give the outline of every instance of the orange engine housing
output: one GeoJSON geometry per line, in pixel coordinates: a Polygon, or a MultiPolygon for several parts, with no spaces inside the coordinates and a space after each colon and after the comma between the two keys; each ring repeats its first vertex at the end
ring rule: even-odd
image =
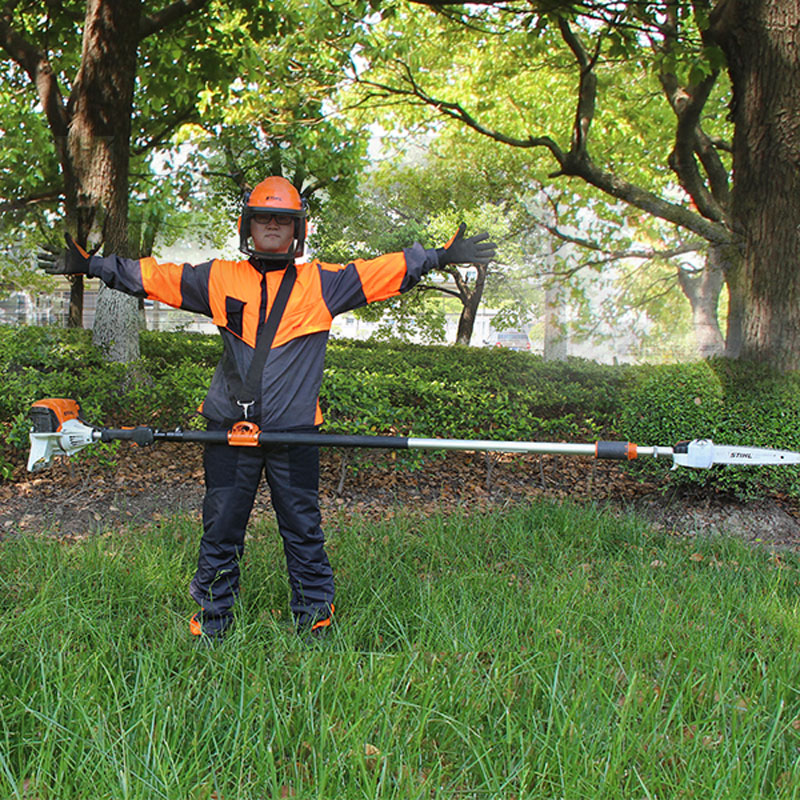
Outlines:
{"type": "Polygon", "coordinates": [[[77,401],[65,398],[48,398],[33,402],[29,413],[33,424],[33,430],[38,433],[59,431],[63,423],[70,419],[78,419],[80,414],[80,406],[77,401]]]}

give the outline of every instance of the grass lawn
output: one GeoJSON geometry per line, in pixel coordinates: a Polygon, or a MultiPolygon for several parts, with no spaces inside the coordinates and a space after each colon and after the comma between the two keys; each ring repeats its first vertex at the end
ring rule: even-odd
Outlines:
{"type": "Polygon", "coordinates": [[[257,522],[248,541],[236,628],[226,642],[212,649],[191,644],[187,621],[195,609],[186,592],[195,562],[199,523],[186,517],[66,543],[45,535],[5,539],[0,545],[0,797],[33,800],[122,799],[217,800],[283,798],[744,798],[800,797],[800,562],[795,556],[770,554],[721,537],[701,540],[656,533],[642,521],[583,508],[544,504],[482,516],[395,516],[379,524],[352,517],[328,518],[326,530],[337,581],[337,626],[324,646],[306,646],[287,629],[287,592],[281,545],[272,523],[257,522]]]}

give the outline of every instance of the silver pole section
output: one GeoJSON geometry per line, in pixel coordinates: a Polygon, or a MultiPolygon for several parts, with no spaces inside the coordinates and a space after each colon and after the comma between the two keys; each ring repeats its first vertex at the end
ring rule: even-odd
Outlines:
{"type": "MultiPolygon", "coordinates": [[[[408,438],[408,448],[456,450],[465,451],[485,451],[519,453],[603,457],[602,443],[567,443],[512,441],[408,438]]],[[[673,447],[644,447],[622,443],[613,443],[633,449],[627,455],[615,454],[613,458],[635,458],[644,456],[661,457],[673,457],[673,447]]]]}
{"type": "Polygon", "coordinates": [[[575,455],[583,455],[594,456],[596,452],[595,444],[581,444],[511,441],[473,440],[422,438],[408,438],[408,448],[457,450],[462,451],[490,451],[516,453],[529,453],[575,455]]]}

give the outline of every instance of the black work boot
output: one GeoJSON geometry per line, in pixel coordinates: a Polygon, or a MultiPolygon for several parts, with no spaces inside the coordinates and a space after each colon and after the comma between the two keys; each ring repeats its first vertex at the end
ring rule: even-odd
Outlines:
{"type": "Polygon", "coordinates": [[[213,644],[221,642],[231,627],[233,622],[233,616],[227,615],[221,617],[209,614],[201,610],[195,613],[190,620],[190,632],[197,642],[201,642],[205,644],[213,644]]]}
{"type": "Polygon", "coordinates": [[[334,605],[330,604],[327,608],[304,608],[301,615],[296,615],[297,623],[297,632],[306,644],[315,644],[324,642],[328,639],[333,623],[334,605]]]}

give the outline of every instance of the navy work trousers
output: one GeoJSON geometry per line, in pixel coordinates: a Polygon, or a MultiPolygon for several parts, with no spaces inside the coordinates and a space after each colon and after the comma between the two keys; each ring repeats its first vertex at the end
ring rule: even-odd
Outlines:
{"type": "Polygon", "coordinates": [[[243,553],[245,532],[262,474],[265,470],[283,544],[291,591],[291,607],[296,623],[301,626],[329,617],[334,596],[333,573],[325,550],[318,497],[319,475],[319,454],[317,446],[245,446],[207,445],[204,454],[206,492],[203,508],[203,529],[197,569],[190,587],[191,596],[202,607],[203,632],[214,634],[222,631],[232,622],[232,610],[239,591],[239,562],[243,553]]]}

